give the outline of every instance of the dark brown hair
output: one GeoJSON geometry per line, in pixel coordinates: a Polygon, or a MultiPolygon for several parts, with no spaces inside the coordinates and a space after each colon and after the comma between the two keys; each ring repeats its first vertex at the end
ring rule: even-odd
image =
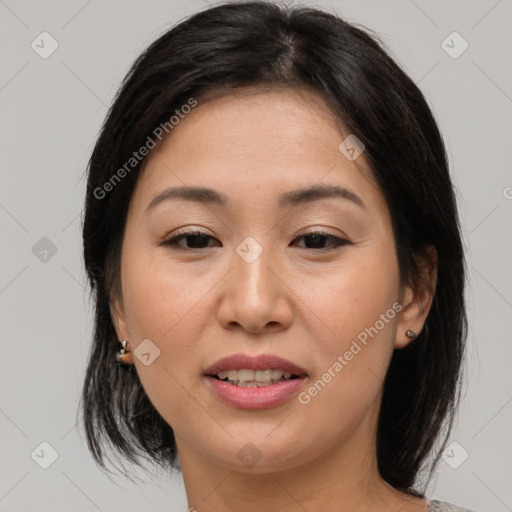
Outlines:
{"type": "Polygon", "coordinates": [[[387,200],[391,215],[402,283],[416,283],[419,275],[418,258],[429,244],[435,247],[438,254],[437,288],[424,329],[410,345],[394,352],[385,382],[377,438],[377,456],[380,475],[395,488],[418,495],[413,486],[429,454],[433,469],[451,428],[459,395],[460,370],[467,329],[464,295],[466,271],[457,210],[444,144],[434,118],[420,90],[392,59],[377,36],[367,29],[347,22],[336,15],[315,8],[281,6],[271,2],[228,2],[195,14],[163,34],[144,51],[131,68],[110,109],[90,159],[83,226],[83,245],[85,265],[95,302],[94,334],[81,400],[87,443],[96,461],[105,469],[106,447],[137,465],[143,459],[166,469],[180,468],[172,429],[154,408],[140,383],[134,367],[118,367],[114,357],[120,346],[113,324],[110,307],[113,292],[119,289],[121,248],[128,207],[145,160],[137,164],[110,192],[99,199],[97,191],[125,164],[155,130],[193,96],[199,103],[206,92],[248,86],[283,86],[298,89],[307,88],[322,94],[337,118],[365,144],[365,157],[387,200]]]}

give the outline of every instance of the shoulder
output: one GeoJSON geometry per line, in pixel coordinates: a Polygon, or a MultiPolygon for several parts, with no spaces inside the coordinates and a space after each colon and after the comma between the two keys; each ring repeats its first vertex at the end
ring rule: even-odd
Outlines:
{"type": "Polygon", "coordinates": [[[466,508],[456,506],[449,503],[435,500],[430,500],[428,505],[427,512],[475,512],[471,510],[466,508]]]}

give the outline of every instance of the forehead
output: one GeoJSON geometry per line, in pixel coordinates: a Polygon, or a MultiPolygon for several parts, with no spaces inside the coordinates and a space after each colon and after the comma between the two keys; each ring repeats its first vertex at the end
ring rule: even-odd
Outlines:
{"type": "MultiPolygon", "coordinates": [[[[161,146],[164,151],[171,146],[173,150],[179,145],[191,150],[199,145],[203,150],[207,150],[227,160],[243,158],[260,162],[283,159],[299,159],[312,148],[302,146],[307,139],[308,145],[322,145],[324,151],[337,152],[337,144],[333,147],[332,143],[340,139],[340,128],[335,117],[325,102],[318,94],[308,91],[289,89],[268,90],[250,87],[235,89],[231,92],[213,92],[199,99],[199,105],[183,119],[161,146]]],[[[194,152],[191,157],[208,156],[194,152]]]]}
{"type": "Polygon", "coordinates": [[[136,202],[145,207],[164,188],[174,186],[202,186],[224,191],[229,196],[236,196],[242,201],[259,199],[264,202],[289,190],[318,184],[337,185],[361,191],[357,195],[380,194],[373,177],[362,155],[352,162],[340,151],[339,145],[350,134],[336,118],[324,100],[316,93],[291,89],[265,90],[254,88],[244,88],[226,93],[213,93],[198,100],[198,105],[188,114],[183,116],[167,137],[149,155],[136,192],[136,202]]]}

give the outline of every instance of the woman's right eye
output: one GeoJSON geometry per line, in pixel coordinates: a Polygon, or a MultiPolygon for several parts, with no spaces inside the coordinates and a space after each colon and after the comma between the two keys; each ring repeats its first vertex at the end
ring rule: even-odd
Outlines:
{"type": "Polygon", "coordinates": [[[163,241],[161,245],[169,246],[178,250],[191,250],[208,248],[208,242],[210,239],[214,240],[214,237],[211,236],[199,231],[184,231],[173,237],[167,240],[163,241]],[[189,247],[184,247],[178,243],[185,240],[189,247]]]}

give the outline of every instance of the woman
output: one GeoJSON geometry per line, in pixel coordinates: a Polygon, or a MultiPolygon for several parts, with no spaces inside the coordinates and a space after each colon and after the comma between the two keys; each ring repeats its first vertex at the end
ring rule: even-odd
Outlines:
{"type": "Polygon", "coordinates": [[[88,445],[96,461],[105,469],[106,444],[132,463],[151,462],[166,469],[182,470],[190,510],[200,511],[411,511],[465,510],[427,498],[417,484],[420,469],[434,469],[446,442],[459,396],[459,378],[467,326],[464,301],[465,265],[457,209],[442,138],[421,92],[385,51],[377,38],[331,14],[312,8],[284,8],[268,2],[226,3],[194,15],[159,37],[134,63],[108,115],[89,164],[83,235],[85,264],[95,296],[95,331],[81,400],[88,445]]]}

